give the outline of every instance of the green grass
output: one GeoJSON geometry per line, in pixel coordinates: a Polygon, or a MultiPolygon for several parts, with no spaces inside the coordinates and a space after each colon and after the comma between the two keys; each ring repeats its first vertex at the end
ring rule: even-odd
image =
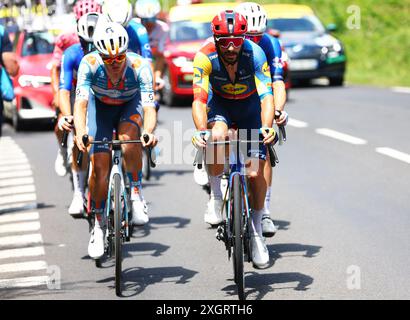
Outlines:
{"type": "MultiPolygon", "coordinates": [[[[291,1],[265,0],[260,0],[259,3],[293,3],[309,5],[325,25],[335,23],[338,28],[334,35],[345,44],[348,61],[348,65],[346,78],[349,83],[366,84],[381,86],[410,86],[410,0],[295,0],[291,1]],[[361,12],[361,29],[349,29],[346,24],[351,14],[347,10],[350,5],[355,5],[359,7],[361,12]]],[[[162,0],[163,8],[170,7],[175,4],[177,0],[162,0]]],[[[222,2],[217,0],[203,0],[207,2],[222,2]]]]}

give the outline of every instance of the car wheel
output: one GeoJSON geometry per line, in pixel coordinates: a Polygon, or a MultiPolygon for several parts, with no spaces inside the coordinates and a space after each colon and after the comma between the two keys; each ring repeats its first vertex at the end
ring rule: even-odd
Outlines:
{"type": "Polygon", "coordinates": [[[177,101],[177,97],[176,96],[173,92],[172,90],[172,86],[170,77],[169,70],[167,67],[164,71],[163,75],[163,79],[165,83],[162,92],[161,96],[163,101],[165,105],[170,106],[171,106],[175,105],[177,101]]]}
{"type": "Polygon", "coordinates": [[[343,86],[344,82],[344,77],[342,76],[343,77],[339,77],[329,78],[329,85],[332,86],[343,86]]]}

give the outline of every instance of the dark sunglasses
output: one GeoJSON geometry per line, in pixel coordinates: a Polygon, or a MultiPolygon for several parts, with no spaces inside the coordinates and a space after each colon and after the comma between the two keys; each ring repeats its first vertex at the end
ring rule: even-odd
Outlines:
{"type": "Polygon", "coordinates": [[[244,42],[245,37],[215,37],[215,39],[220,47],[227,49],[231,44],[236,48],[238,48],[242,46],[244,42]]]}
{"type": "Polygon", "coordinates": [[[122,63],[126,58],[126,54],[124,53],[115,57],[111,57],[101,56],[102,59],[105,64],[109,64],[110,65],[114,63],[114,62],[118,63],[122,63]]]}

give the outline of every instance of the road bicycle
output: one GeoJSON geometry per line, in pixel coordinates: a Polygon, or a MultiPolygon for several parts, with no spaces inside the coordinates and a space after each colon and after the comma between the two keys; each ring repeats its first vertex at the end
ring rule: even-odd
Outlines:
{"type": "MultiPolygon", "coordinates": [[[[235,140],[212,142],[206,144],[212,146],[222,145],[229,146],[229,165],[225,164],[222,180],[226,180],[226,186],[221,215],[224,219],[222,223],[218,226],[216,237],[219,241],[223,241],[228,254],[229,261],[232,257],[234,277],[234,282],[236,283],[238,296],[240,300],[245,300],[244,256],[247,256],[246,262],[252,262],[251,241],[251,209],[249,203],[248,182],[242,148],[244,145],[264,143],[260,140],[236,139],[235,140]]],[[[279,161],[273,145],[277,142],[278,137],[275,131],[275,142],[266,146],[268,150],[271,166],[274,168],[279,161]]],[[[205,154],[202,150],[198,150],[193,164],[201,168],[205,154]]],[[[240,136],[238,129],[238,138],[240,136]]],[[[284,132],[284,128],[280,130],[284,132]]]]}
{"type": "MultiPolygon", "coordinates": [[[[120,140],[114,139],[110,141],[89,141],[88,134],[82,137],[84,145],[92,144],[95,145],[107,145],[112,147],[112,165],[109,176],[108,193],[105,211],[106,226],[105,239],[105,255],[109,258],[114,258],[115,262],[115,288],[117,297],[122,295],[122,283],[121,279],[122,271],[122,246],[123,242],[129,242],[132,234],[132,225],[128,224],[132,217],[130,194],[130,187],[128,179],[124,179],[122,155],[122,145],[127,144],[142,143],[142,140],[120,140]]],[[[156,165],[151,156],[152,148],[146,147],[150,166],[154,168],[156,165]]],[[[76,163],[82,163],[83,152],[80,152],[76,163]]],[[[97,258],[96,263],[97,267],[101,267],[101,260],[97,258]]],[[[144,135],[143,138],[146,143],[149,139],[148,135],[144,135]]]]}

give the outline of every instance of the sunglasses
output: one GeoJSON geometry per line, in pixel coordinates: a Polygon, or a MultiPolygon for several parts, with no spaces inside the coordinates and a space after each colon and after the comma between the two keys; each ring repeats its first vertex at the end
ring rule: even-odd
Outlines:
{"type": "Polygon", "coordinates": [[[249,40],[255,43],[259,43],[263,36],[264,35],[261,34],[257,35],[245,35],[245,39],[249,40]]]}
{"type": "Polygon", "coordinates": [[[244,42],[245,37],[216,37],[215,39],[220,47],[227,49],[231,44],[236,48],[238,48],[242,46],[244,42]]]}
{"type": "Polygon", "coordinates": [[[118,63],[122,63],[126,58],[126,53],[119,55],[115,57],[109,57],[101,56],[102,59],[105,64],[109,64],[110,65],[114,63],[114,62],[118,63]]]}

